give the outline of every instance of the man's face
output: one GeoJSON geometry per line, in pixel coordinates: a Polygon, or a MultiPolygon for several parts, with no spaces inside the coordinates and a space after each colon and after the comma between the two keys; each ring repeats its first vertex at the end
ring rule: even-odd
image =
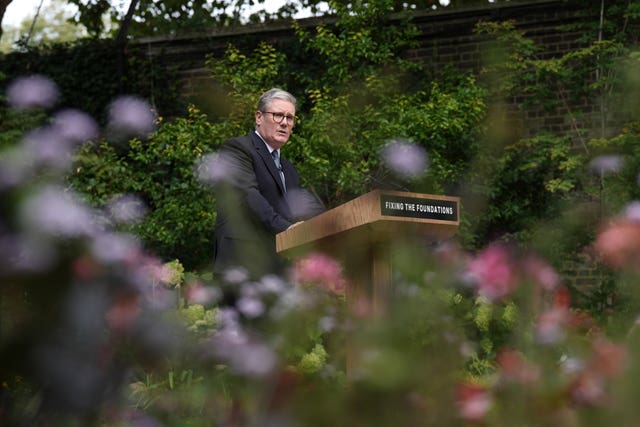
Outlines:
{"type": "Polygon", "coordinates": [[[288,141],[294,124],[291,118],[295,116],[295,107],[291,102],[279,99],[273,99],[264,111],[256,111],[256,126],[259,133],[270,146],[274,149],[279,149],[288,141]],[[282,121],[279,123],[275,120],[283,115],[282,121]]]}

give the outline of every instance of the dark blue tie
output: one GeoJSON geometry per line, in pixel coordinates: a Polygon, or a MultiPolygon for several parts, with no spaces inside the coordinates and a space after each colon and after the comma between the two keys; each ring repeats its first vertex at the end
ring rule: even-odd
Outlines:
{"type": "Polygon", "coordinates": [[[280,177],[284,188],[286,193],[286,187],[284,173],[281,165],[279,153],[277,150],[275,150],[271,152],[271,154],[274,160],[276,166],[280,174],[280,177]]]}

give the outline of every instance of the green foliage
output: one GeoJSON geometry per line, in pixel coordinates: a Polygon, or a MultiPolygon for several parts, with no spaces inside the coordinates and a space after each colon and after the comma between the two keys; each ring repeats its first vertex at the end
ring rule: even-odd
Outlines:
{"type": "Polygon", "coordinates": [[[450,298],[450,306],[466,335],[477,347],[469,349],[470,354],[466,364],[466,372],[473,377],[481,378],[495,371],[495,358],[497,350],[508,345],[511,341],[520,321],[520,312],[515,302],[511,300],[496,304],[489,301],[485,298],[456,293],[450,298]]]}
{"type": "Polygon", "coordinates": [[[598,180],[591,189],[596,197],[602,198],[609,215],[621,211],[630,200],[640,200],[640,185],[638,185],[638,172],[640,168],[640,122],[635,121],[627,124],[620,134],[608,139],[594,139],[589,142],[589,147],[594,158],[608,155],[619,156],[622,164],[618,170],[613,170],[598,176],[598,180]]]}
{"type": "Polygon", "coordinates": [[[495,44],[489,46],[484,78],[489,82],[494,92],[503,97],[508,96],[521,97],[524,109],[543,107],[547,112],[559,109],[569,116],[573,123],[573,129],[578,138],[584,138],[586,131],[577,124],[584,114],[579,108],[585,101],[596,105],[595,100],[600,97],[601,112],[603,124],[608,120],[606,106],[611,106],[613,110],[620,95],[620,76],[617,71],[629,50],[621,41],[605,39],[585,42],[584,46],[572,50],[562,56],[543,58],[539,56],[539,50],[533,41],[516,29],[514,21],[506,21],[498,23],[492,21],[476,24],[476,33],[489,35],[495,44]]]}
{"type": "Polygon", "coordinates": [[[212,76],[220,85],[223,102],[218,107],[221,116],[230,128],[236,127],[237,132],[246,132],[255,125],[253,114],[259,97],[263,92],[275,86],[280,87],[286,73],[286,58],[271,45],[261,42],[253,51],[251,55],[247,56],[234,46],[229,45],[223,58],[217,59],[208,54],[206,61],[207,66],[211,69],[212,76]]]}
{"type": "MultiPolygon", "coordinates": [[[[0,108],[0,150],[13,146],[26,132],[35,128],[39,125],[46,121],[46,114],[42,111],[22,111],[5,108],[0,108]]],[[[0,85],[5,84],[7,78],[5,74],[0,71],[0,85]]],[[[0,105],[6,102],[4,94],[0,94],[0,105]]]]}
{"type": "Polygon", "coordinates": [[[184,267],[178,259],[165,263],[163,267],[165,272],[163,279],[163,281],[167,286],[172,287],[176,287],[180,286],[183,282],[184,278],[184,267]]]}
{"type": "Polygon", "coordinates": [[[23,111],[23,112],[12,110],[0,109],[0,149],[15,145],[15,142],[19,140],[25,133],[44,123],[46,119],[46,113],[39,111],[23,111]]]}
{"type": "MultiPolygon", "coordinates": [[[[367,300],[344,311],[344,301],[303,294],[274,281],[234,283],[241,297],[260,298],[267,308],[261,318],[243,319],[229,328],[230,336],[217,347],[218,309],[191,303],[173,312],[196,339],[183,346],[148,314],[142,301],[145,281],[123,287],[123,281],[142,277],[141,271],[127,272],[128,259],[111,272],[96,257],[81,253],[30,266],[36,270],[15,270],[7,263],[9,282],[36,282],[51,293],[34,301],[33,318],[49,312],[51,306],[71,307],[59,323],[50,322],[55,333],[38,342],[37,334],[1,342],[2,360],[11,359],[10,372],[21,365],[5,355],[98,354],[98,358],[75,359],[70,367],[44,364],[40,368],[74,380],[76,368],[111,360],[106,369],[119,371],[121,360],[110,359],[122,341],[130,345],[149,342],[136,359],[153,373],[142,371],[131,386],[131,404],[164,425],[630,425],[637,420],[637,239],[617,236],[633,262],[622,272],[624,312],[615,312],[606,330],[583,324],[562,304],[562,289],[557,283],[533,284],[538,275],[550,272],[543,265],[511,264],[512,259],[485,261],[482,277],[467,277],[471,254],[444,247],[436,252],[422,244],[394,246],[394,292],[389,295],[385,315],[373,316],[367,300]],[[512,286],[515,294],[495,302],[478,296],[473,287],[485,279],[485,285],[512,286]],[[108,337],[87,352],[65,338],[90,329],[108,337]],[[95,294],[74,294],[67,300],[59,285],[80,284],[82,289],[98,288],[95,294]],[[272,356],[282,364],[260,377],[254,363],[272,356]],[[459,393],[459,382],[473,379],[475,394],[459,393]],[[347,387],[335,372],[351,362],[347,387]],[[618,347],[605,339],[608,332],[626,341],[618,347]],[[319,325],[328,319],[337,332],[320,332],[319,325]],[[509,363],[499,363],[500,350],[511,350],[509,363]],[[158,345],[159,336],[169,335],[167,348],[158,345]],[[124,313],[125,321],[113,322],[113,313],[124,313]],[[298,378],[288,364],[310,377],[298,378]],[[112,290],[118,297],[101,302],[112,290]],[[463,405],[471,397],[471,415],[463,405]],[[78,330],[68,326],[78,320],[78,330]]],[[[575,213],[565,206],[581,199],[598,198],[603,212],[617,212],[638,195],[639,126],[632,122],[618,137],[593,139],[578,146],[569,137],[543,134],[526,139],[511,138],[501,129],[483,138],[488,93],[472,77],[421,83],[419,66],[405,68],[380,49],[380,57],[366,51],[381,42],[366,24],[360,32],[319,33],[305,41],[323,59],[333,46],[348,57],[344,67],[335,66],[317,83],[306,85],[295,135],[286,154],[298,165],[306,183],[312,184],[329,204],[337,204],[371,186],[370,177],[389,173],[379,159],[379,150],[389,139],[406,138],[425,148],[431,157],[430,176],[424,182],[409,182],[419,190],[448,191],[446,186],[471,184],[467,193],[479,199],[478,216],[470,219],[478,247],[495,236],[517,236],[521,243],[538,239],[567,248],[567,236],[585,245],[585,239],[569,236],[595,233],[592,223],[575,220],[568,227],[563,218],[575,213]],[[586,162],[602,154],[622,155],[625,167],[599,171],[595,179],[585,173],[586,162]]],[[[262,90],[292,78],[286,58],[268,45],[261,45],[250,56],[230,47],[225,58],[210,62],[214,75],[231,92],[228,110],[212,121],[193,108],[188,117],[161,124],[159,130],[146,141],[130,140],[125,146],[96,142],[81,149],[69,182],[98,207],[121,195],[135,194],[148,203],[149,215],[140,223],[127,226],[142,236],[147,246],[167,259],[179,258],[190,269],[209,257],[214,205],[212,195],[193,178],[194,164],[222,140],[251,128],[254,100],[262,90]]],[[[603,42],[564,58],[539,62],[532,60],[534,46],[510,32],[515,49],[527,68],[502,63],[506,85],[491,94],[521,88],[510,79],[518,75],[537,83],[528,87],[528,95],[551,106],[564,99],[555,97],[552,82],[557,79],[563,89],[575,88],[577,94],[615,86],[604,78],[587,87],[569,67],[612,67],[615,62],[600,62],[618,55],[615,45],[603,42]]],[[[617,284],[609,273],[588,303],[592,311],[622,307],[602,301],[617,295],[617,284]]],[[[166,264],[170,273],[163,278],[172,286],[185,281],[180,260],[166,264]]],[[[345,29],[360,18],[342,8],[345,29]]],[[[11,230],[11,237],[28,234],[30,239],[37,239],[37,230],[11,230]]],[[[36,393],[44,398],[48,395],[26,388],[24,401],[36,393]]],[[[51,244],[52,235],[37,240],[38,246],[51,244]]],[[[60,245],[68,247],[79,238],[75,235],[60,245]]],[[[107,371],[88,371],[100,380],[107,371]]],[[[14,375],[6,388],[18,389],[14,375]]],[[[60,381],[64,389],[74,381],[60,381]]],[[[384,10],[390,3],[375,3],[384,10]]],[[[499,120],[486,127],[501,127],[499,120]]],[[[12,228],[15,221],[1,219],[12,228]]]]}
{"type": "Polygon", "coordinates": [[[126,150],[103,142],[82,147],[77,157],[74,172],[69,178],[73,188],[88,197],[92,204],[102,206],[117,197],[133,194],[144,201],[149,210],[143,222],[127,226],[142,238],[149,250],[165,259],[178,259],[189,269],[203,266],[210,258],[215,217],[215,202],[211,191],[202,185],[195,175],[197,162],[214,149],[222,140],[219,131],[197,110],[191,109],[189,117],[163,124],[147,141],[131,140],[126,150]]]}
{"type": "Polygon", "coordinates": [[[324,366],[327,360],[327,353],[325,349],[321,343],[317,343],[311,351],[303,356],[297,366],[298,371],[306,375],[314,374],[319,372],[324,366]]]}
{"type": "Polygon", "coordinates": [[[382,0],[366,5],[336,6],[338,19],[335,27],[322,27],[314,35],[296,28],[302,50],[297,53],[324,64],[321,70],[315,62],[306,68],[292,70],[286,65],[289,58],[266,43],[260,43],[249,55],[230,45],[222,59],[208,57],[207,63],[218,86],[211,98],[214,125],[208,126],[209,140],[194,151],[188,141],[200,140],[202,122],[177,120],[175,124],[164,124],[148,142],[132,141],[125,153],[104,144],[82,154],[79,168],[82,184],[75,183],[74,187],[89,194],[94,203],[104,204],[117,195],[132,194],[140,196],[149,206],[149,213],[142,223],[130,228],[142,237],[148,248],[164,257],[178,258],[188,266],[203,265],[209,260],[212,218],[212,198],[192,189],[188,172],[199,156],[215,149],[216,144],[228,137],[243,134],[253,127],[253,114],[257,97],[266,89],[277,86],[287,89],[287,82],[302,81],[307,85],[300,89],[299,119],[290,143],[284,149],[288,158],[298,166],[304,185],[313,191],[329,206],[334,206],[394,178],[380,161],[380,150],[391,140],[406,139],[425,148],[430,158],[430,173],[424,181],[411,183],[415,190],[441,192],[460,183],[478,149],[485,111],[485,92],[472,77],[451,78],[443,84],[421,80],[426,73],[420,66],[402,59],[402,53],[415,41],[416,29],[405,22],[389,25],[390,2],[382,0]]]}
{"type": "Polygon", "coordinates": [[[110,102],[117,96],[123,94],[136,95],[149,100],[161,115],[169,116],[184,112],[177,98],[177,85],[174,72],[158,63],[151,63],[143,48],[129,47],[125,53],[110,39],[89,40],[83,39],[71,43],[46,44],[28,47],[24,52],[13,52],[0,58],[0,73],[6,74],[6,80],[1,82],[2,90],[14,78],[31,74],[43,74],[55,82],[59,88],[61,96],[59,107],[75,108],[88,113],[101,122],[106,121],[106,110],[110,102]]]}
{"type": "Polygon", "coordinates": [[[205,338],[215,329],[217,318],[217,309],[207,309],[203,306],[198,304],[189,304],[179,310],[180,315],[186,324],[186,329],[196,337],[205,338]]]}
{"type": "Polygon", "coordinates": [[[338,19],[333,28],[323,25],[316,28],[314,34],[294,24],[296,34],[307,51],[319,56],[325,67],[312,89],[319,89],[330,87],[339,93],[344,86],[352,82],[362,81],[379,72],[380,67],[398,66],[411,69],[411,64],[402,58],[401,53],[406,49],[414,45],[418,32],[415,26],[405,22],[390,25],[389,16],[393,2],[389,0],[375,0],[377,1],[348,3],[332,2],[338,19]]]}
{"type": "Polygon", "coordinates": [[[570,137],[557,137],[550,135],[542,135],[531,139],[524,139],[506,146],[498,158],[493,157],[487,162],[492,162],[495,168],[493,178],[486,188],[487,206],[483,217],[479,222],[479,234],[487,237],[511,234],[530,229],[535,223],[555,216],[563,206],[559,203],[577,188],[584,165],[583,157],[573,151],[573,145],[570,137]]]}

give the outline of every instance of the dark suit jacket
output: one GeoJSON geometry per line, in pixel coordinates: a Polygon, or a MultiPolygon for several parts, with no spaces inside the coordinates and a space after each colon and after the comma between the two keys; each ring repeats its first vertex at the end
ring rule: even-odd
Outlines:
{"type": "Polygon", "coordinates": [[[219,151],[216,167],[223,171],[223,179],[215,186],[217,209],[214,255],[214,272],[221,272],[228,267],[239,266],[246,267],[253,276],[260,276],[271,272],[280,273],[281,262],[275,251],[275,234],[285,230],[298,219],[294,217],[286,194],[300,188],[299,177],[293,165],[281,156],[281,164],[285,177],[287,192],[284,191],[278,169],[265,144],[253,130],[247,136],[232,138],[224,142],[219,151]]]}

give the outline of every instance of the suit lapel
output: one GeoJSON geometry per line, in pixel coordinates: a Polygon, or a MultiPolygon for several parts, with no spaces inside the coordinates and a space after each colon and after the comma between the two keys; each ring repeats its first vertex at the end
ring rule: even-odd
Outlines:
{"type": "MultiPolygon", "coordinates": [[[[264,142],[255,132],[251,132],[251,140],[255,149],[266,165],[270,173],[282,192],[284,192],[284,188],[280,176],[280,174],[271,155],[268,150],[264,142]]],[[[283,166],[283,170],[285,173],[285,180],[287,180],[287,172],[283,166]]]]}

